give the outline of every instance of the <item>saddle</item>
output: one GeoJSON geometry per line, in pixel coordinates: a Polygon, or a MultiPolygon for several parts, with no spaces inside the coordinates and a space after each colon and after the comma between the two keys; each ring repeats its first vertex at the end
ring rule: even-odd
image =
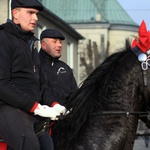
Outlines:
{"type": "Polygon", "coordinates": [[[44,119],[46,120],[42,120],[36,123],[35,122],[34,130],[35,128],[35,133],[36,133],[38,138],[39,137],[45,132],[48,132],[50,128],[50,119],[44,119]]]}

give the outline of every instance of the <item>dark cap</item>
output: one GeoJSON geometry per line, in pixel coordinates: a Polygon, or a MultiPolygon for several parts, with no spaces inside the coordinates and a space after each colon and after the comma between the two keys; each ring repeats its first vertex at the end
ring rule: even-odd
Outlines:
{"type": "Polygon", "coordinates": [[[45,8],[44,7],[38,0],[12,0],[11,5],[11,10],[14,10],[12,9],[20,7],[27,8],[34,8],[40,11],[41,11],[45,8]]]}
{"type": "Polygon", "coordinates": [[[40,36],[40,40],[42,40],[44,38],[57,38],[63,40],[65,40],[65,38],[62,33],[54,29],[47,29],[43,31],[40,36]]]}

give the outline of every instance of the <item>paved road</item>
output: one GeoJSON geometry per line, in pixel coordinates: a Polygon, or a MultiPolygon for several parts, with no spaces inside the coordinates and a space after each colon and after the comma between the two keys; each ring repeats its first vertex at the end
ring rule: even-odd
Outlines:
{"type": "Polygon", "coordinates": [[[143,139],[139,137],[139,138],[135,140],[135,142],[133,150],[150,150],[150,141],[149,143],[149,147],[147,147],[149,148],[145,147],[144,139],[143,139]]]}

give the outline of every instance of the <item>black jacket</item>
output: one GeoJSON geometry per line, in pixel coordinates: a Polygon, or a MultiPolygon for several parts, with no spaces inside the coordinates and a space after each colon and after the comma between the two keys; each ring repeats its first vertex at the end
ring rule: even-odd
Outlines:
{"type": "Polygon", "coordinates": [[[19,108],[28,112],[29,112],[36,102],[40,102],[42,98],[46,83],[46,79],[40,67],[40,62],[38,54],[38,51],[34,48],[34,44],[35,40],[37,40],[33,35],[33,33],[29,32],[29,33],[22,31],[19,25],[15,25],[12,21],[8,20],[8,22],[0,26],[0,105],[6,105],[6,104],[19,108]]]}
{"type": "Polygon", "coordinates": [[[53,58],[49,55],[43,50],[41,49],[39,53],[41,62],[41,64],[45,73],[47,77],[48,82],[48,86],[50,87],[49,91],[52,93],[51,97],[53,97],[52,102],[56,101],[57,102],[61,104],[61,105],[65,105],[67,101],[71,94],[77,90],[78,89],[77,84],[73,75],[72,69],[65,63],[57,58],[53,58]]]}

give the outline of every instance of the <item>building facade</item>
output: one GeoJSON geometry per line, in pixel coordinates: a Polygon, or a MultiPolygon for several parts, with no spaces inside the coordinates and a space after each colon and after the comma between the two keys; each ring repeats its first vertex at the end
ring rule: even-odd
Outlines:
{"type": "MultiPolygon", "coordinates": [[[[90,61],[91,58],[89,58],[85,55],[88,53],[87,48],[87,44],[90,40],[92,45],[91,48],[94,48],[93,43],[96,43],[97,48],[99,52],[100,56],[98,60],[100,64],[106,57],[107,56],[117,51],[121,48],[124,47],[126,37],[132,40],[134,36],[137,36],[139,25],[136,24],[129,16],[124,10],[118,2],[117,0],[70,0],[72,1],[64,0],[40,0],[46,8],[50,10],[54,13],[61,18],[71,26],[79,33],[86,38],[82,40],[81,40],[79,45],[80,51],[80,58],[82,54],[86,58],[87,66],[90,61]],[[107,54],[106,56],[106,52],[107,50],[107,54]]],[[[85,70],[85,66],[82,64],[80,64],[80,81],[84,80],[86,78],[88,74],[84,74],[85,70]]],[[[97,66],[93,63],[92,62],[93,68],[92,66],[93,69],[97,66]]],[[[92,60],[94,63],[94,54],[93,52],[92,60]]]]}

